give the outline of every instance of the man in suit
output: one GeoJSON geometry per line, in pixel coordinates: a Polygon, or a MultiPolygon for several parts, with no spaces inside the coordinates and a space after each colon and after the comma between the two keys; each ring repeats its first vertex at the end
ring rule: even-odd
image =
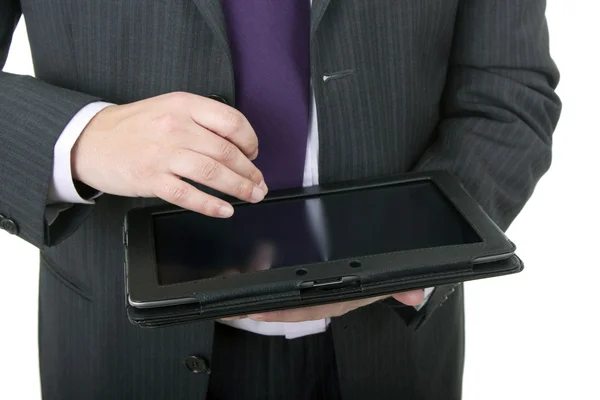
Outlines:
{"type": "Polygon", "coordinates": [[[255,203],[270,189],[390,175],[409,171],[446,170],[456,175],[498,225],[506,230],[522,208],[551,162],[551,138],[562,107],[554,91],[560,76],[549,54],[544,0],[279,0],[275,1],[237,0],[0,0],[0,60],[4,63],[15,25],[22,14],[26,18],[36,77],[0,73],[0,227],[41,249],[39,341],[42,391],[46,399],[321,399],[458,399],[461,395],[464,329],[462,286],[440,286],[428,292],[401,293],[392,298],[251,316],[237,321],[203,322],[152,330],[140,330],[129,323],[124,311],[121,226],[125,212],[132,207],[150,205],[164,200],[214,217],[227,218],[233,210],[215,194],[224,192],[255,203]],[[216,191],[210,195],[185,182],[183,177],[216,191]]]}

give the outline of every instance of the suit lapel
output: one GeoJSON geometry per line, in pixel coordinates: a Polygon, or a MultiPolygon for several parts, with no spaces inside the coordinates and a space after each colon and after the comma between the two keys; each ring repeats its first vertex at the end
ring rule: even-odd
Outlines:
{"type": "Polygon", "coordinates": [[[218,41],[225,47],[229,55],[230,53],[229,43],[228,40],[225,19],[220,0],[193,0],[196,6],[213,32],[218,41]]]}
{"type": "Polygon", "coordinates": [[[311,21],[311,38],[315,34],[325,12],[330,3],[330,0],[312,0],[311,21]]]}
{"type": "MultiPolygon", "coordinates": [[[[226,26],[223,12],[220,0],[193,0],[198,9],[222,44],[228,47],[226,26]]],[[[312,0],[311,21],[311,35],[314,35],[320,23],[325,12],[330,4],[330,0],[312,0]]]]}

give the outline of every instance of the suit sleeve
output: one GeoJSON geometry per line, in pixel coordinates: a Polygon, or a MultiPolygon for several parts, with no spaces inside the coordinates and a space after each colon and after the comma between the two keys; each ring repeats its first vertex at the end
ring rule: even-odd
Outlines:
{"type": "MultiPolygon", "coordinates": [[[[73,233],[91,211],[92,206],[78,204],[63,213],[50,225],[45,218],[49,188],[52,176],[54,146],[64,128],[77,112],[89,103],[101,100],[95,97],[49,84],[33,77],[0,72],[0,215],[2,215],[2,226],[38,248],[55,245],[73,233]]],[[[0,0],[0,67],[4,67],[14,30],[21,15],[19,0],[0,0]]]]}
{"type": "MultiPolygon", "coordinates": [[[[552,155],[552,136],[561,113],[561,103],[555,92],[559,79],[559,72],[550,55],[548,30],[545,15],[546,0],[462,0],[459,5],[445,91],[441,105],[441,118],[435,139],[415,166],[414,171],[446,170],[455,175],[501,229],[506,230],[528,201],[537,183],[550,167],[552,155]]],[[[455,293],[455,285],[438,286],[425,307],[417,312],[396,306],[399,313],[411,327],[419,329],[442,303],[455,293]]]]}
{"type": "Polygon", "coordinates": [[[561,103],[554,91],[559,81],[559,73],[549,53],[549,37],[545,15],[546,0],[462,0],[458,11],[453,46],[442,107],[442,118],[437,130],[437,137],[414,168],[418,171],[442,169],[453,173],[503,231],[507,229],[531,195],[537,182],[551,165],[552,136],[560,115],[561,103]]]}

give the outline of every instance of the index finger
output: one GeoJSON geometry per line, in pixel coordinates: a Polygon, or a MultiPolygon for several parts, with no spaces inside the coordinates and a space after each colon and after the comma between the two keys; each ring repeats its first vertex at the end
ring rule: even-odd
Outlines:
{"type": "Polygon", "coordinates": [[[256,158],[258,154],[258,139],[254,130],[245,116],[239,111],[234,108],[215,100],[204,97],[198,96],[198,101],[191,104],[190,111],[190,115],[195,123],[228,140],[237,146],[248,158],[252,160],[256,158]]]}

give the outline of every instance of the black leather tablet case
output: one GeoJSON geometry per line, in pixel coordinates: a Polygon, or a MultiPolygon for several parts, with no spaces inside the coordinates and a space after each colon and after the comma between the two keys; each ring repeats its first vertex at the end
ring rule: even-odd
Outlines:
{"type": "MultiPolygon", "coordinates": [[[[304,297],[300,294],[300,287],[292,291],[285,283],[283,289],[273,282],[272,294],[267,295],[263,294],[257,295],[250,290],[246,292],[240,292],[233,299],[230,295],[216,294],[214,299],[205,296],[199,299],[198,303],[174,306],[151,308],[136,308],[127,303],[126,310],[129,320],[135,325],[145,328],[154,328],[188,323],[203,320],[215,319],[266,311],[302,307],[324,302],[325,297],[328,302],[334,302],[342,297],[334,292],[327,293],[326,296],[304,297]]],[[[379,280],[372,284],[365,282],[352,293],[344,292],[343,296],[344,300],[371,297],[395,293],[407,290],[445,285],[473,280],[517,273],[523,270],[523,264],[520,258],[515,255],[507,259],[479,264],[474,269],[464,268],[458,268],[454,265],[448,265],[448,273],[438,273],[427,275],[405,276],[399,279],[384,281],[379,280]]]]}

